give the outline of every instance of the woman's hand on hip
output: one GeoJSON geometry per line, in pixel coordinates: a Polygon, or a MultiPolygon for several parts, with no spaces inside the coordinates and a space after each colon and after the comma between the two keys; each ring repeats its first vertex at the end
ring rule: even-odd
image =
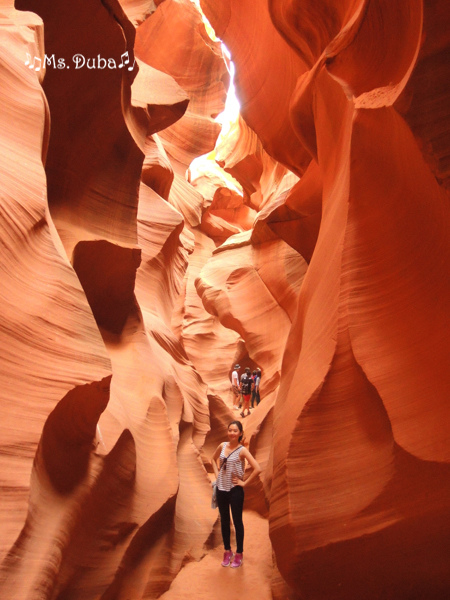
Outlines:
{"type": "Polygon", "coordinates": [[[242,487],[245,487],[245,482],[237,477],[237,475],[233,474],[232,477],[232,481],[234,485],[242,487]]]}

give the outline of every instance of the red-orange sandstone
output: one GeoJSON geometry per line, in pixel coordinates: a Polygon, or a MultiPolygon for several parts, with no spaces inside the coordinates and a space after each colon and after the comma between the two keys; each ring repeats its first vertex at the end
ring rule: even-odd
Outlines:
{"type": "Polygon", "coordinates": [[[450,14],[445,0],[200,0],[202,11],[231,54],[242,113],[223,138],[216,117],[223,109],[230,80],[229,59],[210,36],[197,6],[188,0],[5,0],[0,3],[0,532],[0,597],[10,600],[118,600],[204,598],[299,600],[446,600],[450,595],[450,310],[450,135],[450,14]],[[244,422],[248,445],[264,471],[246,491],[246,558],[242,570],[221,569],[220,523],[210,505],[212,471],[210,457],[236,415],[229,379],[233,364],[262,368],[261,403],[244,422]],[[208,154],[200,165],[191,161],[208,154]]]}

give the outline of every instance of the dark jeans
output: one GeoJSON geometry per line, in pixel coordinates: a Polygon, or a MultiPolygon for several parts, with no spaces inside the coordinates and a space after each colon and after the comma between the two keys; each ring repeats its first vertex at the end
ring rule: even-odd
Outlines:
{"type": "Polygon", "coordinates": [[[231,550],[230,539],[230,506],[236,535],[237,553],[243,553],[244,529],[242,516],[244,500],[244,489],[240,486],[234,486],[229,492],[225,491],[217,490],[217,502],[220,515],[222,536],[225,550],[231,550]]]}
{"type": "Polygon", "coordinates": [[[253,408],[256,402],[256,405],[259,405],[260,401],[260,395],[259,391],[253,390],[252,394],[251,403],[251,407],[253,408]]]}

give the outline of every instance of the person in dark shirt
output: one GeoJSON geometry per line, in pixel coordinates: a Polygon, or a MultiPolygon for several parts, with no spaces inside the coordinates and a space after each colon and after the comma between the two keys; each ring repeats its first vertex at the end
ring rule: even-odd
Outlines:
{"type": "Polygon", "coordinates": [[[249,367],[246,367],[244,373],[241,378],[240,387],[242,395],[243,401],[243,409],[240,414],[242,418],[246,417],[245,412],[247,409],[247,415],[250,415],[250,401],[253,388],[253,381],[251,377],[251,371],[249,367]]]}

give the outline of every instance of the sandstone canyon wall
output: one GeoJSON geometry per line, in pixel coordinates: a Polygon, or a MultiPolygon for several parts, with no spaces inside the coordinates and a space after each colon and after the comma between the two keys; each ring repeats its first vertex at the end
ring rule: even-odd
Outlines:
{"type": "MultiPolygon", "coordinates": [[[[201,0],[201,9],[232,55],[241,114],[224,137],[216,118],[223,110],[230,81],[229,61],[191,0],[3,0],[0,4],[0,220],[2,251],[0,257],[0,455],[1,597],[16,600],[151,599],[161,597],[181,573],[221,546],[217,512],[210,509],[211,454],[235,416],[228,378],[234,362],[262,369],[262,402],[244,422],[249,447],[264,471],[246,492],[246,507],[268,523],[273,554],[263,575],[275,600],[445,600],[450,595],[450,418],[449,331],[450,16],[444,0],[201,0]],[[209,159],[194,167],[191,161],[208,153],[209,159]],[[75,63],[76,54],[92,62],[75,63]]],[[[223,579],[228,598],[262,597],[247,562],[240,580],[223,579]]],[[[214,598],[215,569],[202,594],[214,598]]]]}

